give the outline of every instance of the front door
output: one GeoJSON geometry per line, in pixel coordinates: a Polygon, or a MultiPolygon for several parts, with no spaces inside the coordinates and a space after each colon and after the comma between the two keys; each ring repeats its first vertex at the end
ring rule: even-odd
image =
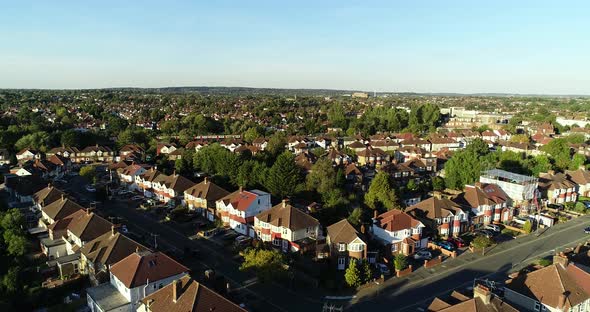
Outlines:
{"type": "Polygon", "coordinates": [[[344,270],[345,268],[346,258],[342,257],[339,257],[338,260],[338,270],[344,270]]]}

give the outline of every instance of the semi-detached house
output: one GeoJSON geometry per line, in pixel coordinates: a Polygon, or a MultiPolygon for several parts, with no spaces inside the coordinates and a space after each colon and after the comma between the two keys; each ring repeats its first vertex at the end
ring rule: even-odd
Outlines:
{"type": "Polygon", "coordinates": [[[241,188],[239,190],[228,195],[220,199],[216,202],[216,208],[220,215],[223,224],[229,227],[239,233],[245,235],[252,237],[257,236],[253,226],[255,216],[271,208],[271,197],[269,193],[258,190],[246,191],[241,188]]]}
{"type": "Polygon", "coordinates": [[[272,242],[272,245],[279,248],[285,252],[294,251],[298,251],[306,245],[315,241],[320,235],[320,226],[319,221],[306,213],[294,207],[284,200],[283,202],[263,212],[255,217],[254,227],[258,238],[265,242],[272,242]]]}
{"type": "Polygon", "coordinates": [[[418,249],[427,247],[428,242],[428,238],[423,236],[424,224],[409,214],[400,210],[394,209],[374,217],[371,229],[372,234],[382,242],[391,252],[391,254],[396,254],[400,253],[405,255],[409,255],[413,253],[418,249]]]}

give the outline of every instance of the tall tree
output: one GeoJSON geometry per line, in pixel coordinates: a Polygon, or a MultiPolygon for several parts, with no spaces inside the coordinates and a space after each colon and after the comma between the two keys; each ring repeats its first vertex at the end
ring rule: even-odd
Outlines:
{"type": "Polygon", "coordinates": [[[244,271],[251,270],[255,272],[260,281],[264,282],[268,282],[281,277],[286,272],[285,265],[285,260],[281,252],[274,249],[268,250],[251,248],[243,252],[244,261],[239,268],[244,271]]]}
{"type": "Polygon", "coordinates": [[[359,287],[362,283],[362,276],[361,272],[358,267],[356,259],[352,258],[351,257],[349,264],[349,265],[345,272],[345,280],[348,285],[352,287],[359,287]]]}
{"type": "Polygon", "coordinates": [[[277,157],[277,159],[268,172],[268,175],[264,183],[264,184],[271,194],[281,199],[294,194],[302,179],[300,170],[295,163],[293,154],[289,151],[285,151],[277,157]]]}
{"type": "Polygon", "coordinates": [[[381,171],[376,174],[369,187],[369,189],[365,196],[365,204],[372,209],[385,210],[396,209],[400,208],[398,201],[398,197],[392,187],[389,175],[382,171],[381,171]]]}

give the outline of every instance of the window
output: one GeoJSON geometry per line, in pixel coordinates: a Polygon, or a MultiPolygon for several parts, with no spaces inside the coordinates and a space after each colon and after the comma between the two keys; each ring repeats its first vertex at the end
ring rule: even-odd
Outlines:
{"type": "Polygon", "coordinates": [[[362,244],[351,244],[350,247],[350,251],[359,252],[363,251],[364,249],[364,245],[362,244]]]}
{"type": "Polygon", "coordinates": [[[415,246],[413,247],[418,248],[420,247],[420,242],[418,241],[416,243],[415,241],[415,246]]]}
{"type": "Polygon", "coordinates": [[[540,304],[539,302],[535,302],[534,311],[540,311],[540,304]]]}
{"type": "Polygon", "coordinates": [[[287,233],[288,235],[288,229],[283,229],[283,232],[282,233],[286,235],[287,233]]]}
{"type": "Polygon", "coordinates": [[[346,251],[346,244],[344,243],[339,243],[339,252],[343,252],[346,251]]]}
{"type": "Polygon", "coordinates": [[[278,246],[280,246],[280,239],[275,238],[274,240],[273,238],[273,245],[278,246]]]}
{"type": "Polygon", "coordinates": [[[397,244],[392,244],[391,249],[392,252],[396,252],[398,249],[398,248],[397,244]]]}

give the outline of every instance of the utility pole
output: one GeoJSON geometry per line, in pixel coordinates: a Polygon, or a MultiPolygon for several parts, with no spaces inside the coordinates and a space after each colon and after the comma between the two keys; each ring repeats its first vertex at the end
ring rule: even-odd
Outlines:
{"type": "Polygon", "coordinates": [[[151,233],[150,234],[154,239],[154,249],[158,250],[157,249],[157,238],[159,235],[160,234],[151,233]]]}

